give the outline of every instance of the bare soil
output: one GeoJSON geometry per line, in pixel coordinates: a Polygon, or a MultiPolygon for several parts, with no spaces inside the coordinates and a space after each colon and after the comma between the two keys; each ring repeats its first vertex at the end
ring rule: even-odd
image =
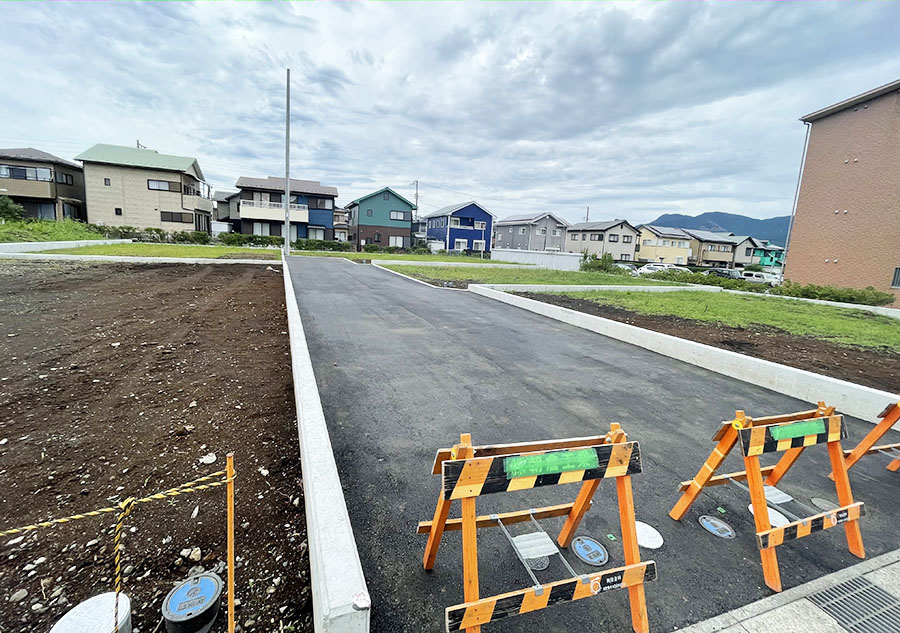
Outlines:
{"type": "Polygon", "coordinates": [[[837,344],[811,337],[794,335],[776,328],[757,326],[751,329],[726,326],[714,323],[661,315],[646,315],[616,307],[601,304],[588,300],[553,294],[521,292],[516,294],[540,301],[717,347],[894,393],[900,391],[900,354],[837,344]]]}
{"type": "MultiPolygon", "coordinates": [[[[226,452],[234,451],[236,467],[237,618],[244,631],[312,631],[306,534],[281,271],[260,265],[133,265],[29,261],[0,263],[0,437],[0,530],[110,506],[130,496],[142,497],[224,469],[226,452]],[[198,460],[212,452],[216,459],[209,465],[198,460]]],[[[117,515],[106,514],[0,539],[0,631],[47,631],[73,604],[114,588],[112,529],[117,515]]],[[[226,523],[225,486],[138,505],[126,520],[123,541],[124,592],[132,599],[134,633],[158,631],[162,600],[175,583],[204,568],[226,576],[226,523]],[[201,560],[196,562],[180,553],[199,547],[201,560]]],[[[224,607],[212,631],[226,631],[224,607]]]]}

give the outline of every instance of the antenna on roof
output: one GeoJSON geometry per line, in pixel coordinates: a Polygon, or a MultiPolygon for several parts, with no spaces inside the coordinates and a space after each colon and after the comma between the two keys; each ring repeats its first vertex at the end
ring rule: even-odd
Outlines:
{"type": "Polygon", "coordinates": [[[147,146],[142,145],[139,140],[136,140],[136,148],[139,149],[147,149],[147,146]]]}

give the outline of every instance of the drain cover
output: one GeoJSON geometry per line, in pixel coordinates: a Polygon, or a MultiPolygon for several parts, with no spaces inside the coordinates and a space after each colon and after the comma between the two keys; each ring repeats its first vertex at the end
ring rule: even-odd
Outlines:
{"type": "Polygon", "coordinates": [[[900,620],[900,600],[883,589],[863,577],[858,577],[808,596],[809,600],[815,604],[837,621],[840,626],[852,633],[890,633],[898,630],[897,624],[900,620]]]}
{"type": "MultiPolygon", "coordinates": [[[[771,507],[767,507],[768,512],[769,522],[772,527],[781,527],[789,524],[790,520],[781,513],[771,507]]],[[[751,514],[754,514],[752,503],[748,507],[751,514]]]]}
{"type": "Polygon", "coordinates": [[[525,562],[529,568],[535,571],[541,571],[546,570],[549,566],[549,556],[542,556],[542,557],[526,559],[525,562]]]}
{"type": "Polygon", "coordinates": [[[604,546],[595,539],[587,536],[577,536],[572,543],[571,549],[580,560],[592,566],[603,566],[608,562],[609,558],[608,552],[604,546]]]}
{"type": "Polygon", "coordinates": [[[723,520],[713,516],[707,515],[702,515],[699,519],[700,525],[706,530],[712,534],[721,538],[730,539],[735,538],[735,531],[730,525],[723,520]]]}
{"type": "Polygon", "coordinates": [[[826,499],[820,498],[812,498],[811,503],[818,508],[824,511],[828,511],[836,509],[840,506],[826,499]]]}
{"type": "Polygon", "coordinates": [[[639,546],[650,549],[658,549],[663,546],[664,540],[661,534],[654,528],[648,524],[637,520],[635,523],[637,534],[637,539],[639,546]]]}

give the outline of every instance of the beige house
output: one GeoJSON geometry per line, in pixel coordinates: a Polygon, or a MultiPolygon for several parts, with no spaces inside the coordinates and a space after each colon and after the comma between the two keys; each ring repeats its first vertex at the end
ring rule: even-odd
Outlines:
{"type": "Polygon", "coordinates": [[[900,79],[893,82],[804,116],[801,120],[808,125],[808,140],[798,198],[788,242],[785,264],[785,277],[794,282],[863,288],[869,286],[896,295],[893,307],[900,307],[900,79]]]}
{"type": "Polygon", "coordinates": [[[735,239],[731,233],[717,232],[689,229],[682,230],[691,237],[690,246],[692,254],[689,263],[702,266],[733,268],[735,252],[735,239]]]}
{"type": "Polygon", "coordinates": [[[635,250],[638,240],[639,230],[624,220],[616,219],[612,221],[579,223],[568,227],[566,231],[565,252],[576,253],[586,251],[599,257],[606,253],[611,253],[614,259],[618,261],[635,261],[635,250]]]}
{"type": "Polygon", "coordinates": [[[640,242],[636,249],[637,260],[643,262],[654,262],[669,263],[679,265],[687,265],[691,257],[692,252],[691,245],[692,237],[682,229],[652,225],[643,225],[639,226],[640,234],[640,242]]]}
{"type": "Polygon", "coordinates": [[[84,201],[85,197],[83,173],[80,165],[34,148],[0,149],[0,195],[7,196],[25,208],[25,218],[49,220],[73,219],[85,220],[84,201]]]}
{"type": "Polygon", "coordinates": [[[168,232],[190,230],[210,232],[213,206],[208,187],[195,158],[161,154],[154,150],[99,144],[75,157],[83,162],[88,222],[98,224],[120,226],[132,226],[140,229],[157,228],[168,232]]]}

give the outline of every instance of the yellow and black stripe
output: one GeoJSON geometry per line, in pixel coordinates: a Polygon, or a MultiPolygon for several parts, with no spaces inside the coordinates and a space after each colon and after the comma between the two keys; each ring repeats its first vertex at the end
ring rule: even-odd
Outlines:
{"type": "Polygon", "coordinates": [[[638,442],[624,442],[619,443],[550,451],[544,453],[562,453],[589,449],[595,451],[597,456],[597,466],[586,470],[575,470],[559,473],[507,478],[505,460],[527,455],[534,455],[539,453],[526,453],[503,456],[444,461],[442,465],[444,498],[452,500],[479,496],[494,493],[528,489],[544,486],[580,482],[590,480],[623,476],[641,472],[642,466],[638,442]]]}
{"type": "Polygon", "coordinates": [[[861,501],[852,504],[810,517],[806,519],[783,526],[775,528],[756,534],[759,549],[766,549],[780,545],[785,541],[799,539],[816,532],[828,529],[847,522],[856,520],[865,515],[865,506],[861,501]]]}
{"type": "Polygon", "coordinates": [[[827,417],[817,418],[781,424],[746,428],[739,431],[742,451],[745,457],[757,456],[765,453],[786,451],[792,448],[800,448],[828,442],[837,441],[847,437],[847,432],[841,415],[833,415],[827,417]],[[823,423],[825,431],[820,433],[777,439],[773,434],[773,429],[789,434],[792,427],[798,429],[815,422],[823,423]]]}
{"type": "Polygon", "coordinates": [[[505,618],[543,609],[559,603],[578,600],[609,591],[641,584],[646,581],[656,580],[657,574],[655,561],[646,561],[635,564],[589,574],[586,581],[579,577],[559,581],[542,585],[540,596],[533,587],[446,608],[445,627],[448,632],[486,624],[505,618]]]}

